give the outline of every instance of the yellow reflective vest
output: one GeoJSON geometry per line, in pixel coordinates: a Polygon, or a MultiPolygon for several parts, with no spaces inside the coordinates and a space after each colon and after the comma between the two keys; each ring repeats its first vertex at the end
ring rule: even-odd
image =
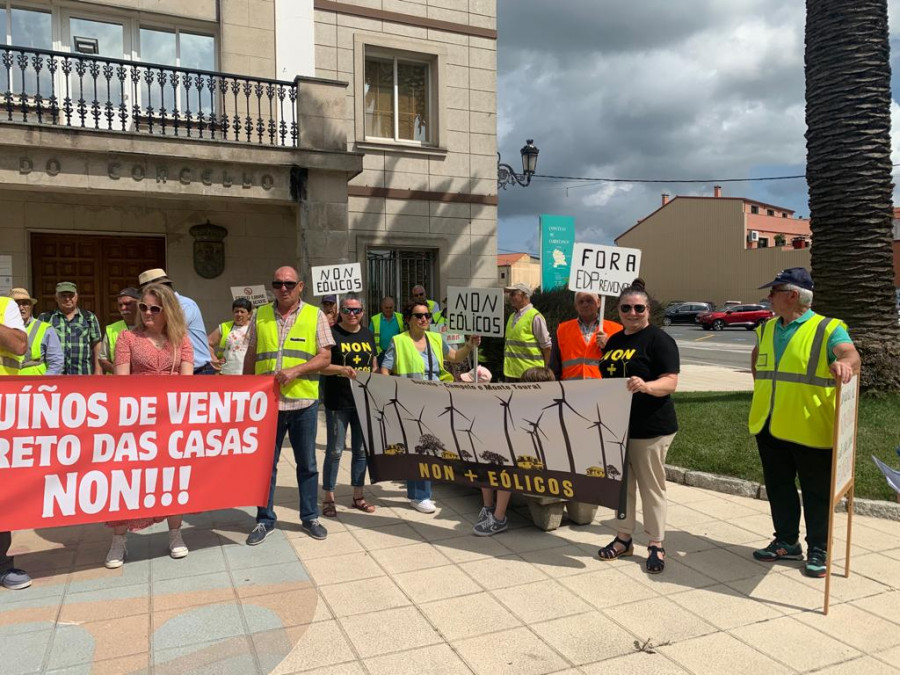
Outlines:
{"type": "Polygon", "coordinates": [[[35,319],[26,327],[27,339],[26,353],[20,359],[21,366],[17,374],[22,375],[44,375],[47,370],[47,366],[42,357],[42,353],[41,348],[43,339],[48,329],[52,328],[50,324],[35,319]]]}
{"type": "MultiPolygon", "coordinates": [[[[0,376],[5,375],[16,375],[20,374],[21,357],[7,350],[0,348],[0,376]]],[[[2,324],[5,314],[7,306],[15,301],[7,297],[0,297],[0,324],[2,324]]]]}
{"type": "MultiPolygon", "coordinates": [[[[107,326],[105,330],[109,346],[109,359],[115,367],[115,349],[118,336],[123,332],[130,329],[123,319],[119,321],[107,326]]],[[[108,375],[113,375],[116,373],[105,373],[108,375]]]]}
{"type": "Polygon", "coordinates": [[[758,344],[754,390],[749,419],[749,429],[752,434],[758,434],[769,419],[769,430],[773,437],[813,448],[830,449],[833,444],[836,384],[829,367],[827,347],[829,337],[838,326],[847,327],[842,321],[815,314],[810,319],[802,323],[789,341],[776,367],[774,339],[777,317],[757,328],[758,344]]]}
{"type": "Polygon", "coordinates": [[[227,338],[234,326],[234,321],[230,321],[219,324],[220,339],[216,351],[217,358],[221,359],[224,353],[227,338]]]}
{"type": "Polygon", "coordinates": [[[543,353],[532,330],[533,319],[540,313],[533,306],[513,325],[515,313],[511,314],[507,322],[505,337],[505,343],[503,371],[505,376],[520,378],[525,371],[533,367],[544,367],[543,353]]]}
{"type": "MultiPolygon", "coordinates": [[[[317,352],[317,328],[319,307],[303,303],[294,323],[283,344],[279,344],[279,336],[278,325],[273,305],[266,305],[259,308],[255,316],[257,341],[256,348],[255,374],[260,375],[275,373],[279,352],[281,353],[281,370],[305,363],[314,357],[317,352]]],[[[295,399],[318,399],[319,385],[319,374],[302,375],[280,388],[284,398],[295,399]]]]}
{"type": "MultiPolygon", "coordinates": [[[[425,363],[408,332],[404,332],[392,337],[395,356],[392,374],[413,379],[425,379],[425,363]]],[[[441,335],[435,332],[426,332],[425,336],[431,346],[431,350],[438,364],[440,381],[453,381],[453,376],[444,369],[443,342],[441,335]]]]}

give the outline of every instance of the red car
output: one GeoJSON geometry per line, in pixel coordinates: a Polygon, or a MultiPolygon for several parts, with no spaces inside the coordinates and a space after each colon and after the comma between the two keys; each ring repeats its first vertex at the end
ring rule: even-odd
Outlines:
{"type": "Polygon", "coordinates": [[[721,330],[728,327],[742,327],[752,331],[756,326],[773,317],[775,313],[760,304],[744,304],[725,308],[698,315],[696,321],[706,330],[721,330]]]}

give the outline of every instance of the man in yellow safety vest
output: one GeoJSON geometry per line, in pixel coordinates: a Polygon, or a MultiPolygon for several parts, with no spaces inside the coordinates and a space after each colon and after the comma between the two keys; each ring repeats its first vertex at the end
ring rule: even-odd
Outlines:
{"type": "Polygon", "coordinates": [[[817,314],[810,309],[813,298],[813,279],[804,267],[784,269],[762,288],[770,288],[769,297],[775,317],[756,328],[757,344],[752,353],[751,364],[754,380],[754,390],[749,419],[749,431],[756,436],[775,533],[771,544],[753,553],[755,559],[765,562],[804,559],[799,537],[801,505],[795,482],[799,477],[806,528],[807,555],[804,573],[811,577],[825,577],[826,571],[828,520],[831,503],[831,477],[836,381],[847,383],[860,366],[860,357],[849,336],[844,322],[817,314]]]}
{"type": "Polygon", "coordinates": [[[9,297],[16,302],[27,334],[27,345],[25,354],[21,359],[18,375],[58,375],[62,373],[64,365],[64,357],[58,335],[50,324],[33,318],[33,309],[37,301],[25,288],[12,288],[9,297]]]}
{"type": "Polygon", "coordinates": [[[526,370],[533,367],[547,367],[550,357],[552,342],[545,318],[531,303],[532,290],[528,285],[520,282],[504,288],[510,304],[515,311],[508,319],[506,328],[503,370],[506,381],[518,381],[526,370]]]}
{"type": "Polygon", "coordinates": [[[100,366],[105,374],[114,374],[115,348],[118,336],[124,331],[133,329],[137,320],[137,305],[141,298],[141,292],[135,287],[122,288],[117,297],[117,307],[120,314],[121,320],[106,326],[100,350],[99,359],[100,366]]]}

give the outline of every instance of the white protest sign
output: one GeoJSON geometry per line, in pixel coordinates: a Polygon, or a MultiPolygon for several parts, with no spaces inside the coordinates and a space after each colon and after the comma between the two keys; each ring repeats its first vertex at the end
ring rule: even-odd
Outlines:
{"type": "Polygon", "coordinates": [[[847,384],[842,384],[839,388],[839,399],[836,408],[834,450],[834,468],[833,497],[836,501],[847,491],[853,482],[854,472],[857,426],[858,375],[854,375],[847,384]]]}
{"type": "Polygon", "coordinates": [[[241,298],[245,298],[249,300],[254,307],[259,307],[268,303],[268,299],[266,289],[264,285],[249,285],[245,286],[239,286],[229,287],[234,300],[241,298]]]}
{"type": "Polygon", "coordinates": [[[503,291],[499,288],[474,288],[449,286],[447,290],[447,306],[442,310],[449,331],[470,334],[476,334],[487,337],[504,337],[504,308],[503,291]]]}
{"type": "Polygon", "coordinates": [[[352,292],[360,293],[363,289],[361,263],[341,264],[311,267],[313,296],[320,296],[330,294],[342,294],[352,292]]]}
{"type": "Polygon", "coordinates": [[[618,296],[623,288],[628,286],[640,273],[641,250],[637,249],[590,244],[574,243],[568,289],[577,292],[583,291],[608,296],[618,296]]]}
{"type": "Polygon", "coordinates": [[[456,345],[463,344],[466,340],[464,334],[449,331],[447,324],[443,322],[439,324],[431,324],[428,331],[440,333],[445,342],[450,345],[456,345]]]}

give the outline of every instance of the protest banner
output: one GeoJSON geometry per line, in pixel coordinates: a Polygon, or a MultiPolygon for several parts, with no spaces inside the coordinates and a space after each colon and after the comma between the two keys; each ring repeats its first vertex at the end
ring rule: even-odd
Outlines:
{"type": "Polygon", "coordinates": [[[265,285],[248,285],[246,286],[235,286],[229,287],[234,300],[241,298],[247,298],[255,308],[269,303],[265,285]]]}
{"type": "Polygon", "coordinates": [[[267,502],[273,458],[277,412],[277,385],[272,377],[77,377],[65,376],[23,377],[0,377],[0,522],[0,531],[36,528],[191,513],[238,506],[253,506],[267,502]]]}
{"type": "Polygon", "coordinates": [[[829,513],[824,612],[827,616],[829,610],[832,564],[832,556],[835,510],[842,498],[847,495],[847,526],[844,576],[848,578],[850,574],[850,558],[853,510],[859,389],[859,376],[857,372],[846,385],[838,381],[836,394],[831,483],[831,502],[829,513]]]}
{"type": "Polygon", "coordinates": [[[448,286],[447,291],[447,305],[443,311],[449,331],[470,334],[476,334],[486,337],[504,337],[504,305],[503,290],[499,288],[477,288],[448,286]]]}
{"type": "Polygon", "coordinates": [[[616,296],[640,274],[641,250],[621,247],[579,243],[575,243],[573,248],[571,273],[568,288],[573,291],[581,291],[595,293],[605,296],[616,296]]]}
{"type": "Polygon", "coordinates": [[[556,497],[612,507],[624,518],[624,470],[631,399],[624,379],[533,383],[480,384],[446,383],[376,375],[360,375],[353,385],[355,403],[364,429],[371,480],[429,479],[476,487],[488,487],[545,497],[556,497]]]}
{"type": "Polygon", "coordinates": [[[363,289],[361,265],[356,263],[331,265],[311,267],[311,271],[314,297],[330,294],[342,294],[352,292],[360,293],[363,289]]]}

